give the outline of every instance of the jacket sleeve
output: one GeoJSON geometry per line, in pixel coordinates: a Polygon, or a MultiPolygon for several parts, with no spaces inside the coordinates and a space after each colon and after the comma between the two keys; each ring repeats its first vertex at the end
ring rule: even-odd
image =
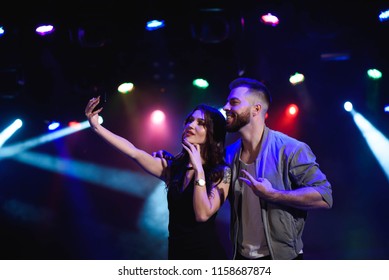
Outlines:
{"type": "Polygon", "coordinates": [[[321,170],[318,163],[316,161],[316,157],[313,153],[311,149],[307,144],[300,142],[296,147],[296,148],[289,158],[289,175],[294,184],[298,187],[313,187],[318,191],[329,206],[332,207],[333,203],[332,191],[332,187],[325,174],[321,170]]]}

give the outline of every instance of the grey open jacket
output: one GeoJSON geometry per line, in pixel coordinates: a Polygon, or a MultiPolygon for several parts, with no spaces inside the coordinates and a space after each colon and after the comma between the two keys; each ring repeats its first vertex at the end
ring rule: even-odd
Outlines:
{"type": "MultiPolygon", "coordinates": [[[[324,201],[331,207],[333,203],[332,196],[332,188],[326,177],[319,168],[315,156],[308,145],[284,134],[280,132],[272,130],[265,126],[260,150],[256,162],[256,171],[258,177],[263,177],[269,180],[274,188],[282,190],[291,190],[307,186],[314,187],[322,196],[324,201]]],[[[302,235],[307,215],[307,211],[268,202],[261,200],[261,205],[262,217],[267,241],[272,259],[294,259],[303,248],[302,235]]],[[[233,259],[236,256],[239,221],[238,209],[240,197],[240,190],[235,183],[239,174],[239,158],[241,151],[241,141],[240,139],[227,147],[226,154],[226,160],[230,164],[232,172],[232,182],[230,190],[229,199],[231,207],[231,226],[230,237],[232,242],[233,254],[233,259]]]]}

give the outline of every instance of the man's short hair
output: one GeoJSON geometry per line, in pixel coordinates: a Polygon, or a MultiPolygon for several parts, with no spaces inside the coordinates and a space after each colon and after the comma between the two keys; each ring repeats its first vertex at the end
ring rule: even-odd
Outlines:
{"type": "Polygon", "coordinates": [[[250,78],[243,77],[239,77],[232,81],[229,85],[229,89],[231,90],[238,87],[243,86],[248,88],[257,90],[263,92],[268,103],[271,104],[272,100],[272,98],[270,92],[266,86],[261,82],[257,80],[250,78]]]}

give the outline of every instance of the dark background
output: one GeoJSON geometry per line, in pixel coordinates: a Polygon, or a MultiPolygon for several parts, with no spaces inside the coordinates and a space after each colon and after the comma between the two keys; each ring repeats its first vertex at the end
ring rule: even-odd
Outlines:
{"type": "MultiPolygon", "coordinates": [[[[165,149],[177,153],[180,149],[179,142],[183,119],[195,104],[203,102],[222,107],[229,92],[228,83],[241,74],[262,80],[269,86],[274,100],[267,123],[269,127],[280,130],[309,144],[333,187],[334,207],[328,211],[310,211],[304,235],[306,259],[389,259],[387,200],[389,196],[388,180],[349,113],[343,109],[343,102],[351,100],[355,108],[385,135],[389,134],[388,113],[384,113],[383,106],[389,103],[388,73],[388,22],[379,22],[377,17],[389,4],[382,1],[184,1],[174,5],[172,1],[136,1],[41,1],[29,6],[12,3],[0,12],[0,23],[11,30],[0,41],[0,130],[4,129],[17,117],[24,121],[23,127],[5,143],[4,148],[44,134],[49,121],[55,119],[65,122],[73,120],[84,121],[84,108],[90,97],[104,95],[104,125],[149,152],[165,149]],[[168,112],[169,125],[164,134],[149,130],[145,124],[146,116],[156,107],[163,108],[168,112]],[[42,19],[55,23],[56,32],[48,37],[37,37],[32,30],[42,19]],[[166,29],[151,32],[144,31],[145,22],[151,17],[165,18],[166,29]],[[285,122],[283,110],[290,101],[300,106],[299,117],[291,123],[285,122]],[[115,92],[118,83],[128,79],[136,83],[135,93],[123,96],[115,92]],[[264,26],[258,17],[269,10],[282,20],[278,27],[264,26]],[[204,77],[211,83],[207,90],[195,90],[190,83],[195,77],[204,77]],[[305,74],[306,80],[303,85],[292,87],[287,79],[297,71],[305,74]],[[383,78],[378,81],[368,80],[366,70],[373,67],[383,71],[383,78]],[[326,54],[348,54],[347,60],[323,59],[326,54]],[[85,37],[78,36],[80,28],[87,30],[85,37]],[[21,14],[21,9],[28,11],[28,15],[21,14]]],[[[164,187],[128,159],[107,145],[89,130],[84,130],[0,160],[0,259],[166,259],[167,215],[164,187]]],[[[226,202],[219,215],[218,221],[221,238],[229,251],[228,228],[229,206],[226,202]]],[[[235,140],[236,135],[228,135],[228,142],[235,140]]]]}

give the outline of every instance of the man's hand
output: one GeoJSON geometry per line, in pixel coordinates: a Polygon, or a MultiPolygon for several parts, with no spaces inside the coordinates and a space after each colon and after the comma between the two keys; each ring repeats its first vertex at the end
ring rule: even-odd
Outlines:
{"type": "Polygon", "coordinates": [[[153,151],[152,156],[155,157],[163,158],[167,160],[171,160],[175,157],[172,154],[164,150],[160,150],[156,152],[154,152],[153,151]]]}
{"type": "Polygon", "coordinates": [[[259,178],[255,179],[250,173],[243,169],[241,171],[243,176],[239,177],[239,180],[245,182],[248,187],[250,187],[257,196],[266,200],[272,200],[273,196],[273,195],[278,191],[273,188],[271,183],[265,178],[259,178]]]}

